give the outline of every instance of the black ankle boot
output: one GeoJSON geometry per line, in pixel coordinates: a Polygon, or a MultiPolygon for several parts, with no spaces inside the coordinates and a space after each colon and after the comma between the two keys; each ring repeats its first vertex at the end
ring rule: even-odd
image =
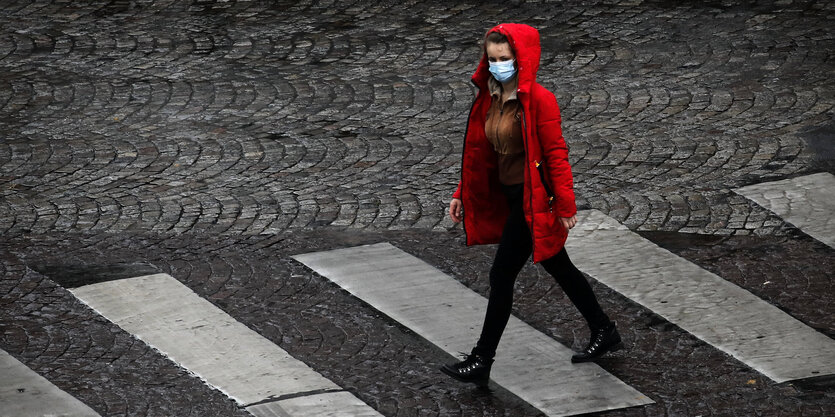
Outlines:
{"type": "Polygon", "coordinates": [[[483,387],[488,385],[490,372],[493,360],[476,354],[466,355],[463,361],[452,364],[443,365],[440,369],[446,374],[460,381],[464,382],[473,383],[479,386],[483,387]]]}
{"type": "Polygon", "coordinates": [[[623,343],[614,323],[604,328],[592,331],[589,344],[584,350],[573,355],[571,359],[572,363],[577,363],[593,361],[609,351],[616,351],[623,348],[623,343]]]}

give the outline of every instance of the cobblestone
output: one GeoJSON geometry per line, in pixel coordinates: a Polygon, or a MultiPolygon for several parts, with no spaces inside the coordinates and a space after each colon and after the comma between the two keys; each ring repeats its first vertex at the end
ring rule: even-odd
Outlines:
{"type": "Polygon", "coordinates": [[[748,183],[821,170],[834,171],[832,158],[818,159],[803,133],[831,123],[833,112],[831,2],[731,2],[680,5],[664,2],[515,3],[502,6],[413,2],[397,7],[360,3],[346,5],[309,2],[268,6],[255,2],[117,2],[112,5],[47,3],[33,7],[23,0],[4,7],[0,54],[4,87],[0,101],[0,126],[6,134],[0,150],[0,193],[7,209],[0,214],[0,229],[8,234],[143,229],[258,234],[296,228],[341,225],[379,229],[452,227],[444,218],[443,204],[456,184],[463,123],[473,92],[467,81],[478,55],[477,41],[485,26],[497,20],[530,20],[542,29],[543,57],[540,81],[559,95],[581,203],[606,212],[634,229],[727,234],[752,228],[759,234],[785,234],[783,226],[749,225],[724,216],[690,223],[687,216],[650,212],[653,206],[622,198],[628,193],[673,204],[679,190],[691,190],[704,199],[748,183]],[[395,193],[419,204],[419,214],[395,217],[405,210],[403,198],[369,199],[362,194],[389,195],[395,193]],[[106,201],[109,210],[85,211],[106,201]],[[263,198],[246,199],[256,189],[263,198]]]}

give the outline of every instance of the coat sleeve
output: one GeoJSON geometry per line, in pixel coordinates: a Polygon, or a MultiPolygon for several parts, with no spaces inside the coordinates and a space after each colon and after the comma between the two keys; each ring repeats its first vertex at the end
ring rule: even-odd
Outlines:
{"type": "Polygon", "coordinates": [[[453,193],[452,198],[455,199],[461,199],[461,183],[459,182],[458,186],[455,192],[453,193]]]}
{"type": "Polygon", "coordinates": [[[556,200],[554,211],[559,217],[570,217],[577,213],[573,185],[573,178],[568,158],[568,149],[562,134],[560,112],[556,98],[551,92],[542,95],[542,99],[538,100],[537,115],[537,136],[540,142],[547,172],[556,200]]]}

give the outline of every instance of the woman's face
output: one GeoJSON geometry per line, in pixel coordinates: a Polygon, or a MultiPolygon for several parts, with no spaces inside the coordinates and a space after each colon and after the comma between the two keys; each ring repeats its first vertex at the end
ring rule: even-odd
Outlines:
{"type": "Polygon", "coordinates": [[[509,43],[498,43],[488,42],[486,46],[487,57],[489,62],[501,62],[516,59],[510,47],[509,43]]]}

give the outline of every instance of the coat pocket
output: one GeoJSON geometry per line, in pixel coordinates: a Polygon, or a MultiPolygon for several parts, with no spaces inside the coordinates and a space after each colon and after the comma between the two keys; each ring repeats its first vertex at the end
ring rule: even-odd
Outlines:
{"type": "Polygon", "coordinates": [[[548,197],[548,201],[549,211],[553,211],[553,203],[555,199],[555,196],[549,183],[545,170],[544,161],[536,161],[535,165],[540,177],[541,182],[546,192],[548,197]]]}

